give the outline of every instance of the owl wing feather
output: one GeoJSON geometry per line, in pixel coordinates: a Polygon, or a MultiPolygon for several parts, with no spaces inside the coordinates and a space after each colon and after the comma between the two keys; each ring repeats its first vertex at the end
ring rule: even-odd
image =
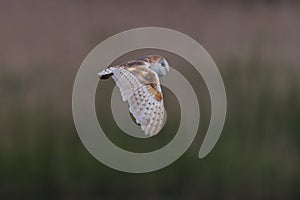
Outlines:
{"type": "MultiPolygon", "coordinates": [[[[113,69],[109,68],[105,70],[110,73],[117,86],[119,87],[121,93],[122,99],[125,103],[127,101],[129,105],[129,110],[134,117],[137,123],[141,125],[142,130],[148,135],[152,136],[157,134],[161,130],[163,123],[165,108],[164,110],[163,97],[160,85],[158,76],[155,72],[148,68],[146,63],[136,63],[138,64],[126,65],[121,65],[117,67],[112,67],[113,69]]],[[[102,75],[105,75],[104,70],[102,75]]]]}

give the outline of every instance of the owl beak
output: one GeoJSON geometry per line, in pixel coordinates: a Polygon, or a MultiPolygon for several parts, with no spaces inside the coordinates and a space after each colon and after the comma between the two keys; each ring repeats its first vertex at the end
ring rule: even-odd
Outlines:
{"type": "Polygon", "coordinates": [[[167,72],[169,72],[169,66],[166,67],[167,72]]]}

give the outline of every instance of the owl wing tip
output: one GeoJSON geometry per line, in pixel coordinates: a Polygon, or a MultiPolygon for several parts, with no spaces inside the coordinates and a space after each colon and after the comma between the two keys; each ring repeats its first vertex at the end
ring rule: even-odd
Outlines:
{"type": "Polygon", "coordinates": [[[101,79],[106,79],[110,78],[113,74],[114,72],[117,67],[109,67],[104,70],[98,73],[98,77],[101,79]]]}
{"type": "Polygon", "coordinates": [[[98,77],[102,80],[104,80],[110,78],[113,74],[112,72],[111,74],[107,74],[101,75],[98,74],[98,77]]]}

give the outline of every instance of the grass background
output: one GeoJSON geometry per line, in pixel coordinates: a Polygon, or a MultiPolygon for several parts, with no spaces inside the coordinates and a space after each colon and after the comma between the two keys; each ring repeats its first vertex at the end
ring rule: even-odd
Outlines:
{"type": "MultiPolygon", "coordinates": [[[[215,1],[122,1],[50,1],[26,1],[20,2],[14,1],[0,1],[0,111],[0,191],[1,199],[23,198],[32,199],[113,199],[117,198],[136,199],[300,199],[300,193],[300,102],[300,53],[300,5],[295,1],[231,1],[222,4],[215,1]],[[143,26],[159,26],[178,30],[192,37],[202,44],[216,62],[225,83],[228,101],[228,109],[226,123],[220,139],[212,152],[202,160],[196,158],[209,118],[208,94],[203,85],[199,90],[203,111],[203,125],[194,143],[178,161],[164,169],[152,173],[142,174],[129,174],[115,171],[103,165],[92,157],[83,146],[76,132],[73,122],[71,108],[71,97],[74,78],[81,63],[90,50],[109,36],[128,29],[143,26]]],[[[191,77],[191,82],[197,83],[197,77],[191,77]]],[[[121,138],[115,137],[116,142],[122,142],[121,138]]],[[[175,59],[174,64],[181,62],[175,59]]]]}

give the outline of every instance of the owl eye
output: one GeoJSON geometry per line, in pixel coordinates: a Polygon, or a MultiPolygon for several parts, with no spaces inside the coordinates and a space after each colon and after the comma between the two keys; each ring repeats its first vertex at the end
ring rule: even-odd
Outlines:
{"type": "Polygon", "coordinates": [[[165,67],[165,63],[163,62],[161,63],[162,67],[165,67]]]}

